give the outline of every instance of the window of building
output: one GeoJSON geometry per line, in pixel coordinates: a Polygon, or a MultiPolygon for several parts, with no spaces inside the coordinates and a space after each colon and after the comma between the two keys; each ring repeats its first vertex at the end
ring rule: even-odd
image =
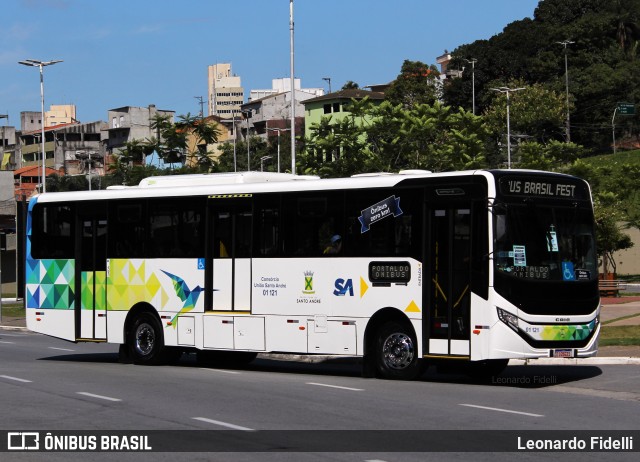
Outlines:
{"type": "Polygon", "coordinates": [[[332,105],[330,104],[324,104],[323,106],[324,114],[330,114],[332,111],[332,105]]]}
{"type": "Polygon", "coordinates": [[[336,112],[340,112],[340,103],[338,102],[334,103],[333,104],[333,112],[338,113],[336,112]]]}

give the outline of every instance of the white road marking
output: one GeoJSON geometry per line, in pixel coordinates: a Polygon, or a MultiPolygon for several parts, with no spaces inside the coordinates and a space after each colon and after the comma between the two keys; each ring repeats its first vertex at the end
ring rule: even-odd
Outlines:
{"type": "Polygon", "coordinates": [[[518,411],[509,410],[505,409],[489,407],[482,406],[470,404],[460,404],[460,406],[463,406],[475,408],[495,411],[523,415],[534,417],[544,417],[544,415],[537,414],[518,411]]]}
{"type": "Polygon", "coordinates": [[[224,427],[235,430],[250,431],[254,431],[256,430],[246,427],[240,426],[233,424],[221,421],[210,419],[203,417],[193,417],[194,420],[196,420],[224,427]]]}
{"type": "Polygon", "coordinates": [[[30,383],[33,381],[29,380],[23,379],[16,377],[4,375],[0,375],[0,378],[3,378],[20,382],[25,383],[30,383]]]}
{"type": "Polygon", "coordinates": [[[7,341],[0,341],[1,344],[15,344],[15,342],[7,341]]]}
{"type": "Polygon", "coordinates": [[[221,369],[203,368],[199,368],[202,370],[205,370],[215,372],[220,372],[230,374],[240,374],[240,372],[236,371],[227,370],[221,369]]]}
{"type": "Polygon", "coordinates": [[[123,401],[120,399],[106,396],[94,394],[86,392],[77,392],[77,394],[78,394],[99,399],[116,402],[123,401]]]}
{"type": "Polygon", "coordinates": [[[351,391],[364,391],[363,389],[347,387],[334,385],[319,383],[309,382],[306,384],[310,385],[326,387],[339,389],[351,391]]]}
{"type": "Polygon", "coordinates": [[[65,351],[72,352],[76,350],[64,348],[52,347],[48,347],[49,349],[63,351],[65,351]]]}

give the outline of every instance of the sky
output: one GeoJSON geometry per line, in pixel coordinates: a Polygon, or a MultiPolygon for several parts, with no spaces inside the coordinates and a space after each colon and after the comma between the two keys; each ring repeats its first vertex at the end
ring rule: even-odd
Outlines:
{"type": "MultiPolygon", "coordinates": [[[[230,61],[233,73],[241,77],[246,99],[251,89],[271,88],[272,78],[290,78],[290,51],[289,0],[1,0],[2,31],[0,38],[0,114],[9,114],[9,121],[1,120],[0,124],[20,127],[20,111],[40,111],[39,69],[20,65],[18,61],[28,59],[64,61],[44,68],[45,110],[52,104],[76,104],[77,120],[88,122],[107,119],[107,110],[127,106],[147,106],[154,103],[159,109],[176,111],[176,115],[200,113],[199,97],[207,100],[207,66],[230,61]]],[[[511,22],[532,16],[539,0],[294,0],[295,74],[305,88],[329,87],[324,77],[330,78],[332,90],[336,91],[350,79],[362,86],[391,82],[398,74],[405,59],[435,64],[437,56],[479,39],[490,39],[511,22]]]]}

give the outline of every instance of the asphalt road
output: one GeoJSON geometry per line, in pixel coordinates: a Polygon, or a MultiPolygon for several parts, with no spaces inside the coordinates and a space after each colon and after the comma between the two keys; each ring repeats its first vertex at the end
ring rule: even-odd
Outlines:
{"type": "MultiPolygon", "coordinates": [[[[483,430],[524,431],[528,430],[581,431],[640,430],[640,367],[635,365],[509,366],[502,375],[479,384],[460,374],[442,374],[431,368],[418,382],[400,382],[361,378],[359,365],[351,361],[310,364],[260,359],[245,368],[231,370],[201,367],[192,355],[185,355],[176,365],[147,367],[119,363],[115,344],[74,344],[31,333],[0,329],[0,428],[11,431],[46,430],[130,430],[134,431],[167,430],[180,437],[180,431],[215,430],[217,434],[232,435],[251,430],[279,430],[276,434],[285,439],[289,430],[323,431],[348,430],[371,430],[357,436],[376,438],[375,430],[400,435],[413,430],[483,430]]],[[[455,457],[459,460],[506,460],[514,455],[507,453],[405,453],[394,447],[393,452],[276,453],[178,454],[174,453],[90,455],[92,460],[269,460],[422,461],[455,457]]],[[[9,460],[45,460],[42,454],[11,454],[9,460]]],[[[526,453],[517,455],[527,460],[557,457],[552,453],[526,453]]],[[[71,453],[46,454],[46,460],[70,460],[71,453]]],[[[615,454],[615,460],[636,460],[637,453],[615,454]]],[[[602,453],[580,454],[582,460],[601,460],[602,453]]]]}

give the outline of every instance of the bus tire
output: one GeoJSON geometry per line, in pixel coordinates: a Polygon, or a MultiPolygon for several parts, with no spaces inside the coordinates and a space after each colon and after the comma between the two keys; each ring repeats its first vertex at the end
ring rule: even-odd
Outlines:
{"type": "Polygon", "coordinates": [[[152,365],[163,363],[163,354],[164,346],[163,333],[159,322],[152,314],[144,312],[137,316],[130,329],[128,343],[130,351],[130,357],[135,364],[152,365]]]}
{"type": "Polygon", "coordinates": [[[424,370],[424,366],[423,362],[419,357],[416,340],[410,329],[404,324],[393,321],[382,325],[377,334],[375,355],[376,367],[379,376],[386,379],[407,380],[411,380],[417,378],[424,370]]]}

